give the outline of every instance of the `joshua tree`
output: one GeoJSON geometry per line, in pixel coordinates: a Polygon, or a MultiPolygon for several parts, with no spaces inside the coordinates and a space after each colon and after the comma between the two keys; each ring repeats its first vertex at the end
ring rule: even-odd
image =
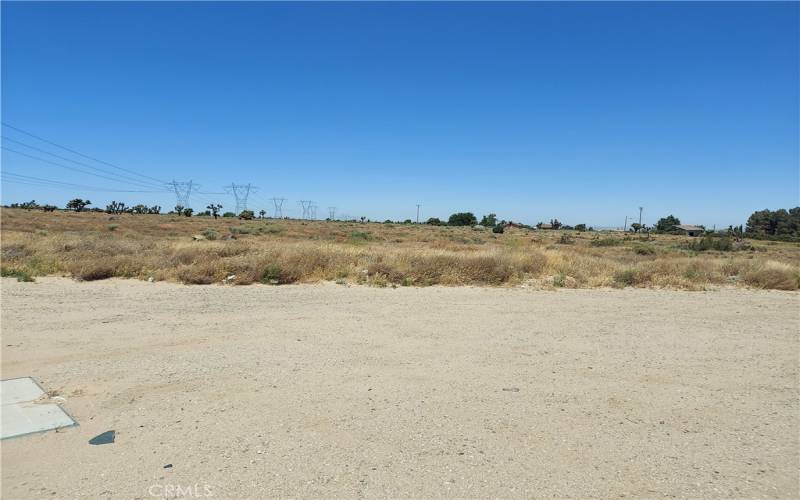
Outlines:
{"type": "Polygon", "coordinates": [[[220,216],[219,215],[220,210],[223,206],[220,204],[216,204],[212,203],[206,207],[209,211],[210,210],[215,220],[216,219],[220,216]]]}
{"type": "Polygon", "coordinates": [[[66,208],[75,210],[77,212],[81,212],[87,206],[91,204],[90,200],[74,199],[66,203],[66,208]]]}

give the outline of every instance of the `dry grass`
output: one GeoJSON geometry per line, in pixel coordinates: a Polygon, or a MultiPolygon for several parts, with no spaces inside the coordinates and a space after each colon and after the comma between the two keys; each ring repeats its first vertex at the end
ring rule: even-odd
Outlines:
{"type": "Polygon", "coordinates": [[[664,287],[696,290],[721,285],[788,290],[800,289],[800,244],[753,241],[738,251],[693,251],[686,237],[658,236],[650,239],[616,233],[580,233],[513,229],[501,235],[469,228],[276,220],[243,222],[235,219],[189,218],[165,215],[109,215],[94,213],[47,213],[3,208],[0,218],[3,272],[36,275],[67,275],[84,281],[115,277],[166,280],[195,284],[218,283],[235,274],[235,284],[313,282],[321,280],[338,280],[375,285],[524,285],[540,287],[588,287],[609,286],[664,287]],[[191,236],[201,234],[214,238],[194,242],[191,236]]]}

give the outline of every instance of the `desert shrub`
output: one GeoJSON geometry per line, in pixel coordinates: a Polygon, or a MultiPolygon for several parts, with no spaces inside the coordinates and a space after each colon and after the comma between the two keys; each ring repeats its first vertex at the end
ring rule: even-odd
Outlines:
{"type": "Polygon", "coordinates": [[[636,285],[639,281],[639,277],[637,272],[634,268],[629,268],[618,272],[614,276],[614,282],[619,285],[624,286],[632,286],[636,285]]]}
{"type": "Polygon", "coordinates": [[[252,220],[255,216],[254,212],[251,210],[244,210],[237,216],[241,219],[246,220],[252,220]]]}
{"type": "Polygon", "coordinates": [[[394,266],[384,261],[377,261],[369,264],[367,268],[368,275],[372,276],[379,275],[383,275],[389,282],[396,283],[401,282],[404,278],[404,274],[394,266]]]}
{"type": "Polygon", "coordinates": [[[194,264],[192,265],[184,265],[177,268],[176,275],[179,281],[186,284],[210,284],[219,281],[223,278],[224,270],[222,273],[212,265],[206,264],[194,264]]]}
{"type": "Polygon", "coordinates": [[[800,273],[787,264],[773,261],[768,261],[760,266],[756,266],[746,271],[743,276],[743,281],[749,285],[758,288],[784,290],[797,290],[800,286],[800,273]]]}
{"type": "Polygon", "coordinates": [[[8,244],[3,246],[1,254],[3,260],[10,260],[28,257],[34,254],[33,250],[29,248],[23,244],[8,244]]]}
{"type": "Polygon", "coordinates": [[[547,256],[543,253],[539,251],[531,251],[523,253],[518,253],[513,256],[513,266],[522,273],[534,275],[539,274],[542,272],[547,264],[547,256]]]}
{"type": "Polygon", "coordinates": [[[233,212],[224,212],[222,216],[226,218],[231,218],[236,217],[236,214],[233,212]]]}
{"type": "Polygon", "coordinates": [[[733,240],[728,237],[720,237],[709,235],[707,235],[699,239],[696,239],[684,245],[684,248],[695,251],[700,252],[711,250],[722,251],[731,251],[735,250],[733,240]]]}
{"type": "Polygon", "coordinates": [[[503,234],[504,232],[504,226],[501,224],[497,224],[492,228],[492,232],[496,234],[503,234]]]}
{"type": "Polygon", "coordinates": [[[293,282],[295,278],[282,271],[280,266],[276,264],[270,264],[263,270],[259,281],[264,284],[284,284],[293,282]]]}
{"type": "Polygon", "coordinates": [[[114,231],[117,229],[118,229],[119,225],[117,224],[111,224],[107,225],[107,227],[108,230],[113,232],[114,231]]]}
{"type": "Polygon", "coordinates": [[[352,244],[360,244],[374,240],[374,238],[371,234],[367,232],[357,231],[352,231],[348,237],[348,242],[352,244]]]}
{"type": "Polygon", "coordinates": [[[591,240],[590,245],[596,247],[601,247],[616,246],[621,245],[624,241],[611,237],[604,238],[596,238],[591,240]]]}
{"type": "Polygon", "coordinates": [[[564,245],[569,244],[573,244],[574,240],[572,236],[568,234],[564,233],[566,234],[561,234],[559,238],[558,243],[564,245]]]}
{"type": "Polygon", "coordinates": [[[640,255],[653,255],[657,252],[654,248],[645,244],[636,244],[630,248],[637,254],[640,255]]]}
{"type": "Polygon", "coordinates": [[[201,234],[208,240],[213,240],[211,241],[218,239],[219,235],[217,231],[212,228],[206,228],[201,234]]]}
{"type": "Polygon", "coordinates": [[[21,269],[16,268],[0,267],[0,276],[5,277],[12,277],[16,278],[18,282],[33,282],[34,278],[26,271],[21,269]]]}
{"type": "Polygon", "coordinates": [[[559,274],[553,277],[553,286],[556,287],[564,287],[566,283],[566,275],[563,273],[559,273],[559,274]]]}
{"type": "Polygon", "coordinates": [[[107,263],[101,262],[92,263],[90,262],[78,267],[71,272],[74,278],[80,281],[91,281],[107,279],[114,277],[116,272],[115,267],[107,263]]]}

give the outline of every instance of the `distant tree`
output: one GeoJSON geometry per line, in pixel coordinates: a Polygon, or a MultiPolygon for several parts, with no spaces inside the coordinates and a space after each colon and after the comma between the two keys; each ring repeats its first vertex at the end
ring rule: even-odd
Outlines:
{"type": "Polygon", "coordinates": [[[259,215],[261,219],[264,219],[266,215],[266,210],[262,209],[259,211],[259,215]]]}
{"type": "Polygon", "coordinates": [[[502,224],[497,224],[492,228],[492,232],[497,234],[501,234],[504,233],[504,225],[502,224]]]}
{"type": "Polygon", "coordinates": [[[160,214],[161,210],[161,206],[156,205],[149,207],[148,212],[150,214],[160,214]]]}
{"type": "Polygon", "coordinates": [[[32,200],[28,202],[24,202],[20,204],[19,203],[19,208],[22,208],[28,210],[34,209],[38,209],[39,207],[35,200],[32,200]]]}
{"type": "Polygon", "coordinates": [[[577,231],[586,231],[587,229],[587,228],[586,224],[578,224],[573,228],[577,231]]]}
{"type": "Polygon", "coordinates": [[[211,213],[216,220],[219,216],[219,213],[222,207],[224,207],[220,204],[216,204],[212,203],[205,207],[212,212],[211,213]]]}
{"type": "Polygon", "coordinates": [[[497,225],[497,219],[496,214],[492,213],[483,216],[482,219],[479,224],[486,227],[493,227],[497,225]]]}
{"type": "Polygon", "coordinates": [[[131,209],[132,213],[137,214],[148,214],[150,210],[149,207],[143,204],[138,204],[131,207],[131,209]]]}
{"type": "Polygon", "coordinates": [[[119,214],[124,212],[125,208],[125,204],[121,202],[112,201],[111,203],[107,205],[105,211],[110,214],[119,214]]]}
{"type": "Polygon", "coordinates": [[[438,218],[434,217],[430,218],[426,221],[426,224],[436,226],[440,226],[444,223],[438,218]]]}
{"type": "Polygon", "coordinates": [[[552,229],[559,229],[562,225],[562,223],[556,219],[551,219],[550,224],[552,225],[552,229]]]}
{"type": "Polygon", "coordinates": [[[412,224],[412,220],[410,219],[405,219],[403,222],[403,224],[412,224]]]}
{"type": "Polygon", "coordinates": [[[658,220],[655,226],[655,230],[660,233],[665,233],[669,232],[674,231],[675,227],[676,226],[681,224],[680,220],[672,215],[667,216],[658,220]]]}
{"type": "Polygon", "coordinates": [[[222,217],[227,218],[237,217],[235,216],[237,215],[233,212],[226,212],[222,214],[222,217]]]}
{"type": "Polygon", "coordinates": [[[788,210],[784,209],[780,209],[773,211],[768,210],[756,211],[749,217],[746,226],[745,231],[748,236],[755,237],[763,237],[781,239],[793,239],[800,238],[800,207],[796,207],[788,210]]]}
{"type": "Polygon", "coordinates": [[[182,210],[182,215],[184,215],[186,217],[191,217],[193,213],[193,209],[189,207],[187,207],[182,210]]]}
{"type": "Polygon", "coordinates": [[[46,204],[41,207],[43,211],[48,212],[53,212],[58,208],[54,205],[46,204]]]}
{"type": "Polygon", "coordinates": [[[477,224],[477,220],[474,214],[470,212],[463,212],[461,213],[456,213],[451,215],[448,220],[448,225],[453,226],[473,226],[477,224]]]}
{"type": "Polygon", "coordinates": [[[636,233],[637,233],[641,230],[643,226],[639,223],[637,222],[631,224],[631,230],[636,233]]]}
{"type": "Polygon", "coordinates": [[[182,205],[179,204],[174,207],[174,212],[178,215],[184,214],[183,213],[185,207],[182,205]]]}
{"type": "Polygon", "coordinates": [[[90,201],[77,198],[72,200],[71,200],[66,204],[66,208],[79,212],[83,211],[88,205],[92,205],[90,201]]]}
{"type": "Polygon", "coordinates": [[[246,220],[252,220],[255,216],[254,212],[251,210],[244,210],[237,216],[241,219],[246,220]]]}
{"type": "Polygon", "coordinates": [[[361,223],[365,223],[366,219],[366,217],[365,216],[361,216],[360,219],[361,223]]]}

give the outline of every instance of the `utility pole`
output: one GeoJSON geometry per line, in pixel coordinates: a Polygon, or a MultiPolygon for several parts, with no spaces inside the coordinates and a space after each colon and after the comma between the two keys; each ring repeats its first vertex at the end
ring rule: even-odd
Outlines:
{"type": "Polygon", "coordinates": [[[623,230],[623,232],[627,232],[627,228],[628,216],[625,217],[625,222],[623,230]]]}
{"type": "Polygon", "coordinates": [[[199,188],[199,185],[194,183],[191,180],[187,182],[178,182],[174,180],[172,182],[167,184],[175,193],[177,205],[187,208],[190,206],[190,197],[193,189],[199,188]]]}
{"type": "Polygon", "coordinates": [[[421,205],[422,204],[417,204],[416,206],[417,210],[416,219],[416,223],[419,224],[420,209],[421,205]]]}
{"type": "Polygon", "coordinates": [[[283,218],[282,206],[284,201],[286,201],[286,199],[284,198],[280,198],[274,197],[270,199],[272,200],[275,207],[274,213],[274,217],[279,219],[283,218]]]}
{"type": "Polygon", "coordinates": [[[640,206],[639,209],[639,225],[641,229],[642,221],[642,217],[643,207],[640,206]]]}
{"type": "Polygon", "coordinates": [[[234,196],[236,201],[236,213],[239,214],[247,208],[248,195],[257,191],[257,187],[250,185],[252,184],[240,185],[233,183],[229,186],[225,186],[226,191],[234,196]]]}

